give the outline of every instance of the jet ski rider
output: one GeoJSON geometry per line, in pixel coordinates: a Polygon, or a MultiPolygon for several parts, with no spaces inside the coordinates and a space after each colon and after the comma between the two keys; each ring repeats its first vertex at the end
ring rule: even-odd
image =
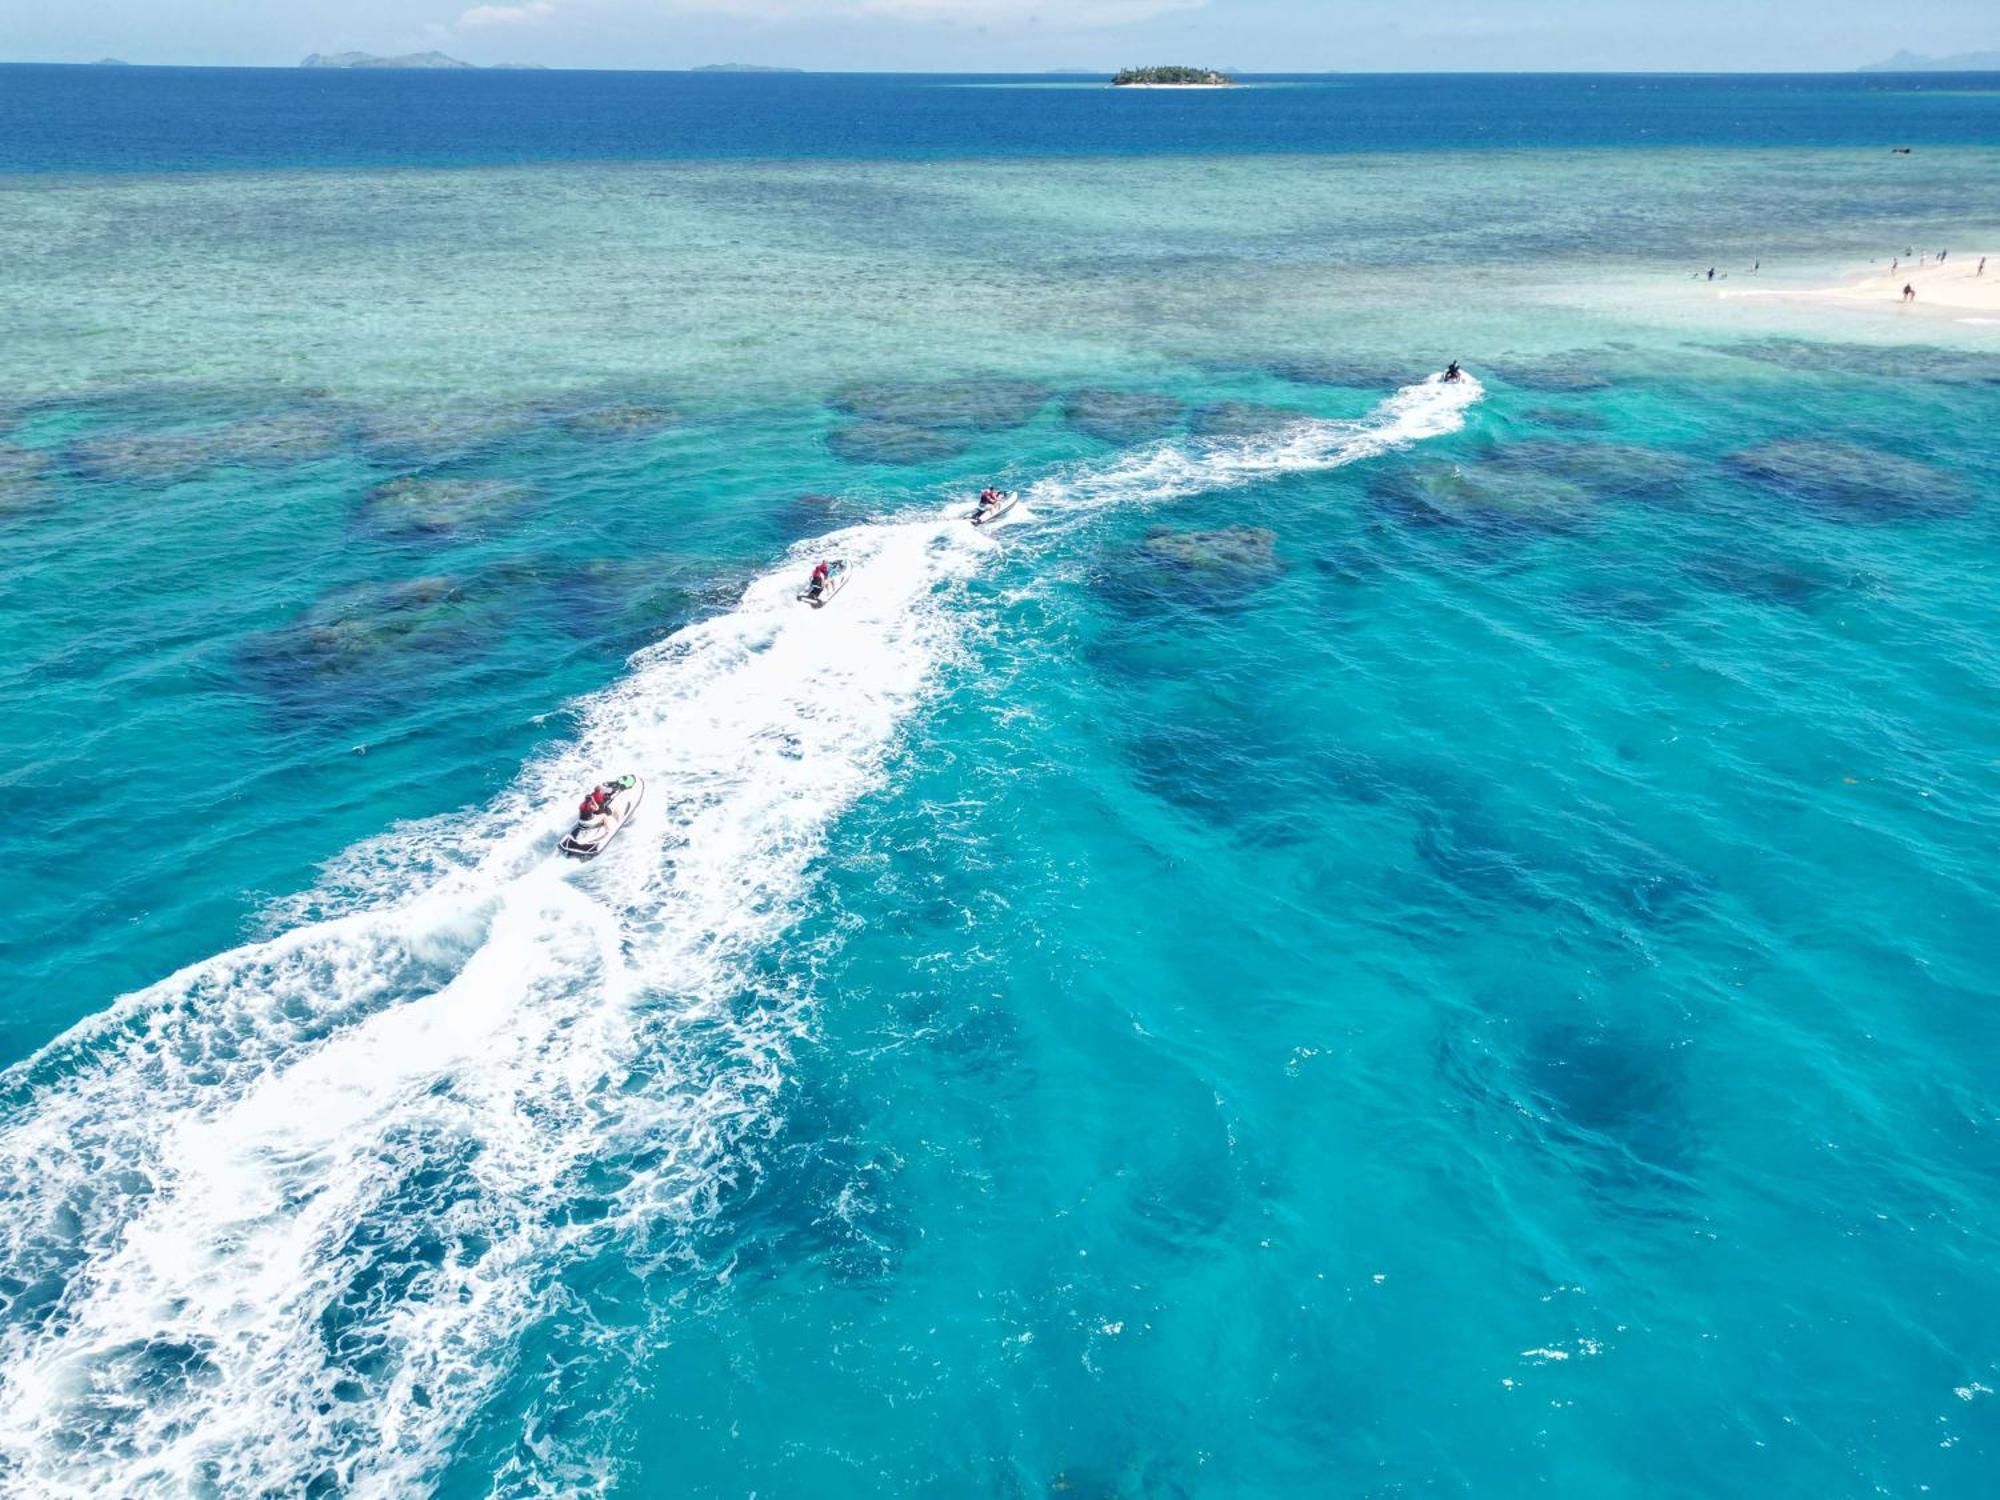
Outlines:
{"type": "Polygon", "coordinates": [[[1443,374],[1443,381],[1448,382],[1459,382],[1464,376],[1458,361],[1454,360],[1448,364],[1443,374]]]}
{"type": "Polygon", "coordinates": [[[823,593],[830,579],[830,568],[828,563],[822,559],[815,567],[811,575],[809,590],[812,596],[816,598],[823,593]]]}
{"type": "Polygon", "coordinates": [[[628,775],[613,781],[601,783],[586,794],[579,806],[579,820],[586,824],[597,824],[610,815],[613,800],[617,794],[634,784],[634,778],[628,775]]]}
{"type": "Polygon", "coordinates": [[[999,504],[1001,497],[1000,492],[993,487],[989,487],[980,494],[978,502],[978,509],[981,514],[989,512],[999,504]]]}

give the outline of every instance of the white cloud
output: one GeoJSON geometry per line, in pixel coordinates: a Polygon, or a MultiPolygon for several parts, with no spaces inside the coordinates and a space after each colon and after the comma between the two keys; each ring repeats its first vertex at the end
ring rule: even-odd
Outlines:
{"type": "Polygon", "coordinates": [[[459,16],[457,24],[460,28],[470,30],[511,27],[538,23],[556,14],[558,6],[551,0],[525,0],[517,4],[482,4],[466,10],[459,16]]]}
{"type": "MultiPolygon", "coordinates": [[[[769,21],[867,17],[938,23],[988,24],[1035,23],[1065,30],[1134,22],[1173,12],[1205,7],[1209,0],[627,0],[619,9],[641,9],[769,21]]],[[[583,8],[575,0],[522,0],[509,4],[480,4],[462,12],[456,25],[465,30],[505,28],[547,21],[560,11],[583,8]]]]}

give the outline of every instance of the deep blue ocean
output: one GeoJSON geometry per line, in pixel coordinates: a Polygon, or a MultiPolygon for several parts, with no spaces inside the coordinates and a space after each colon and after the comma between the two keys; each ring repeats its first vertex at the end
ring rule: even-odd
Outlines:
{"type": "Polygon", "coordinates": [[[1270,78],[1227,93],[1128,93],[1082,78],[321,72],[0,66],[0,1273],[0,1494],[27,1496],[1982,1496],[2000,1491],[2000,589],[2000,322],[1976,300],[1979,253],[2000,250],[2000,86],[1991,75],[1270,78]],[[639,816],[587,866],[553,852],[586,785],[628,771],[647,783],[639,816]],[[1915,304],[1823,294],[1891,262],[1932,266],[1915,304]],[[795,596],[827,557],[854,580],[821,611],[795,596]],[[992,529],[965,520],[987,483],[1024,496],[992,529]]]}

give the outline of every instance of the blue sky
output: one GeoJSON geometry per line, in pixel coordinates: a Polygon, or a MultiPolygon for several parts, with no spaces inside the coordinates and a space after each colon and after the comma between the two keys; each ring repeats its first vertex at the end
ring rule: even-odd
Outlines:
{"type": "Polygon", "coordinates": [[[1899,48],[1936,54],[2000,47],[2000,13],[1989,0],[1929,0],[1914,9],[1877,0],[1654,0],[1422,0],[1410,5],[1372,0],[96,0],[77,6],[50,0],[0,2],[0,59],[79,62],[110,54],[135,62],[291,65],[308,51],[439,49],[475,62],[530,61],[577,67],[674,67],[737,61],[836,69],[1037,70],[1181,60],[1253,71],[1521,69],[1741,70],[1841,69],[1885,57],[1899,48]]]}

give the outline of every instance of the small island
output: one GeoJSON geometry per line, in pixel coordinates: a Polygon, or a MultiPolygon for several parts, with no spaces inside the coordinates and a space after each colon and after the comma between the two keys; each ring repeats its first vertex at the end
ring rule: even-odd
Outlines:
{"type": "Polygon", "coordinates": [[[1161,66],[1122,70],[1113,78],[1113,88],[1224,88],[1236,86],[1235,80],[1217,70],[1180,66],[1161,66]]]}
{"type": "MultiPolygon", "coordinates": [[[[333,54],[311,53],[298,65],[303,68],[361,70],[482,70],[480,65],[466,62],[436,51],[389,56],[351,51],[333,54]]],[[[488,71],[544,71],[545,65],[535,63],[500,63],[482,69],[488,71]]]]}
{"type": "Polygon", "coordinates": [[[386,56],[354,51],[332,54],[311,53],[300,62],[300,68],[374,70],[389,69],[472,70],[473,65],[435,51],[394,56],[386,56]]]}

